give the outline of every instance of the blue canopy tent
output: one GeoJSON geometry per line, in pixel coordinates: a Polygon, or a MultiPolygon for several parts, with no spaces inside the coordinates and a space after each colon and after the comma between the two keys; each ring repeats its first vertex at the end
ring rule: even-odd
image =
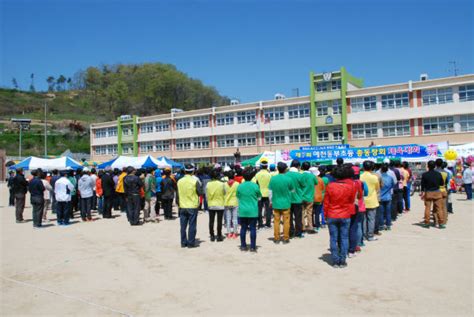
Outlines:
{"type": "Polygon", "coordinates": [[[152,157],[148,155],[149,156],[138,157],[134,157],[120,156],[111,160],[98,165],[98,169],[105,169],[106,167],[115,168],[121,169],[125,167],[131,166],[135,168],[149,168],[147,167],[156,168],[164,168],[168,166],[163,162],[152,157]]]}
{"type": "Polygon", "coordinates": [[[157,159],[170,166],[173,168],[182,168],[184,165],[180,163],[174,161],[164,156],[160,157],[157,158],[157,159]]]}
{"type": "Polygon", "coordinates": [[[29,157],[18,163],[9,167],[9,169],[14,169],[21,168],[25,170],[34,170],[40,168],[46,171],[50,171],[55,169],[60,170],[72,169],[73,170],[81,169],[82,165],[78,162],[68,157],[64,157],[52,159],[47,159],[35,157],[31,156],[33,157],[29,157]]]}

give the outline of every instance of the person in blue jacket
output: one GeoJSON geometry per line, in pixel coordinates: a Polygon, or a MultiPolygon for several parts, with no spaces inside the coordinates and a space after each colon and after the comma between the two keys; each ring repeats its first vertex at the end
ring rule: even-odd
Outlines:
{"type": "Polygon", "coordinates": [[[161,206],[161,202],[162,182],[162,173],[160,169],[156,169],[155,171],[156,185],[156,197],[155,210],[157,218],[159,215],[159,211],[161,206]]]}

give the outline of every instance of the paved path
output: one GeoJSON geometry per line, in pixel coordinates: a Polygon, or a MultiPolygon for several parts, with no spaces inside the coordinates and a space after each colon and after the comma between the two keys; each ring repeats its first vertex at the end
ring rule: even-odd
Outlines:
{"type": "MultiPolygon", "coordinates": [[[[422,218],[422,205],[418,198],[414,198],[414,209],[397,221],[391,232],[385,232],[378,241],[369,243],[357,257],[349,260],[347,269],[333,269],[328,263],[328,234],[327,230],[300,240],[294,240],[288,245],[275,245],[268,239],[273,234],[269,230],[258,233],[259,254],[242,254],[238,249],[238,240],[211,243],[207,236],[207,214],[198,217],[198,237],[203,240],[199,249],[181,249],[179,245],[179,221],[169,221],[130,228],[123,215],[111,220],[101,219],[91,223],[75,223],[69,227],[59,227],[54,224],[42,230],[32,230],[32,223],[15,224],[13,208],[6,207],[7,192],[4,183],[0,189],[1,268],[1,291],[0,316],[43,315],[53,316],[76,315],[131,315],[135,316],[152,315],[174,316],[193,315],[213,316],[218,315],[264,315],[283,316],[306,315],[382,315],[473,316],[473,203],[465,201],[463,196],[455,195],[455,214],[450,216],[447,230],[424,229],[416,225],[422,218]]],[[[31,219],[31,209],[26,208],[26,219],[31,219]]]]}

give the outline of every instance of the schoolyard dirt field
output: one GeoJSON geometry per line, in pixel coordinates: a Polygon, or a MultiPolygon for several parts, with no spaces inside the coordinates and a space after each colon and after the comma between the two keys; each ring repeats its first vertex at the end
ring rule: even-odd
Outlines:
{"type": "MultiPolygon", "coordinates": [[[[33,230],[31,222],[16,225],[13,207],[7,207],[8,194],[5,184],[0,184],[1,254],[1,316],[27,316],[31,315],[60,316],[70,315],[87,316],[129,315],[138,316],[180,316],[191,315],[212,316],[239,315],[280,316],[319,315],[362,316],[411,315],[434,316],[473,316],[473,202],[466,201],[462,195],[454,195],[454,215],[450,215],[447,230],[425,229],[417,225],[422,218],[422,204],[418,197],[413,198],[412,211],[400,217],[390,232],[383,232],[378,241],[370,242],[356,258],[348,260],[348,268],[336,270],[329,265],[328,232],[326,228],[318,234],[292,241],[289,245],[275,245],[268,239],[273,235],[271,230],[258,231],[257,243],[259,247],[257,254],[243,253],[238,249],[238,240],[229,240],[219,243],[208,240],[208,214],[200,214],[198,220],[198,237],[201,241],[200,248],[180,249],[178,220],[168,221],[136,227],[129,226],[124,215],[115,211],[116,219],[100,219],[91,223],[81,223],[76,218],[70,227],[59,227],[52,221],[45,229],[33,230]]],[[[25,219],[31,219],[31,207],[25,210],[25,219]]]]}

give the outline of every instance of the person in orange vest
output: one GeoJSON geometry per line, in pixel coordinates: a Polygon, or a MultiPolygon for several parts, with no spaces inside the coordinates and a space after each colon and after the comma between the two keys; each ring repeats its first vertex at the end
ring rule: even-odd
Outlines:
{"type": "Polygon", "coordinates": [[[97,203],[97,207],[98,213],[102,215],[103,213],[103,203],[104,201],[102,183],[102,178],[104,174],[104,172],[103,171],[99,171],[98,174],[98,176],[96,180],[96,191],[97,203]]]}

